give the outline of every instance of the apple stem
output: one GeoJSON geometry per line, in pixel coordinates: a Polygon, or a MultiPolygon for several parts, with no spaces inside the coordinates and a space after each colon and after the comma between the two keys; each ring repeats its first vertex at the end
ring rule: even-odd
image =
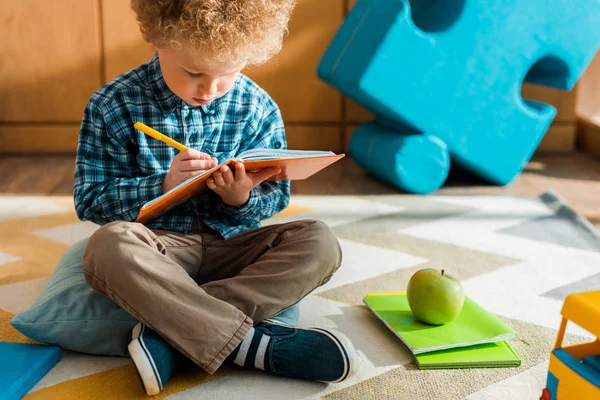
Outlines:
{"type": "Polygon", "coordinates": [[[444,271],[442,268],[441,273],[442,277],[444,275],[444,271]]]}

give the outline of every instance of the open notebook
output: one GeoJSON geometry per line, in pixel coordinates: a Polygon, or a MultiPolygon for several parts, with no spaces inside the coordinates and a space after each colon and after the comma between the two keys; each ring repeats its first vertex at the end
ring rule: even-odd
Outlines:
{"type": "Polygon", "coordinates": [[[409,307],[406,292],[394,292],[392,293],[377,293],[367,294],[363,300],[366,305],[408,348],[414,356],[419,368],[497,367],[502,366],[519,366],[521,361],[508,342],[516,336],[513,330],[466,296],[462,311],[456,319],[444,325],[434,326],[422,323],[416,320],[409,307]]]}
{"type": "Polygon", "coordinates": [[[199,175],[192,177],[169,191],[145,204],[140,211],[136,222],[145,223],[150,222],[170,209],[207,190],[206,181],[211,176],[223,165],[231,165],[237,160],[241,160],[247,171],[264,168],[277,166],[281,168],[281,173],[268,180],[298,180],[305,179],[342,158],[345,154],[337,154],[327,151],[289,150],[262,148],[257,148],[243,152],[235,159],[230,159],[213,168],[199,175]]]}

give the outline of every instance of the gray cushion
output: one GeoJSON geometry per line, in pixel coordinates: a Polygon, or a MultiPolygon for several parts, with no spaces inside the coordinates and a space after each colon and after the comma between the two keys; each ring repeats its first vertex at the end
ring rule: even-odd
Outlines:
{"type": "Polygon", "coordinates": [[[131,339],[131,331],[137,321],[110,299],[93,291],[90,286],[86,283],[81,265],[85,247],[88,239],[84,239],[71,247],[61,258],[43,292],[29,309],[16,315],[11,321],[12,326],[26,336],[41,342],[59,345],[67,349],[85,353],[105,355],[128,356],[127,347],[131,339]]]}

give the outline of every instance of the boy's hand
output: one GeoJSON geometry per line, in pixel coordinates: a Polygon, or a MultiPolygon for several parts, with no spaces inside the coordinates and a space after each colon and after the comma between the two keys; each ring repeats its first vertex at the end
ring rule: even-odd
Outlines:
{"type": "Polygon", "coordinates": [[[207,180],[207,186],[219,195],[225,204],[232,206],[240,206],[244,204],[248,201],[251,190],[267,179],[281,172],[280,167],[271,167],[258,170],[255,172],[247,172],[242,162],[236,162],[233,167],[235,173],[227,166],[221,167],[212,177],[207,180]]]}
{"type": "Polygon", "coordinates": [[[162,188],[164,193],[175,187],[186,180],[203,172],[209,169],[216,167],[218,162],[216,158],[214,158],[207,154],[190,148],[180,152],[173,160],[170,166],[170,170],[166,175],[163,181],[162,188]]]}

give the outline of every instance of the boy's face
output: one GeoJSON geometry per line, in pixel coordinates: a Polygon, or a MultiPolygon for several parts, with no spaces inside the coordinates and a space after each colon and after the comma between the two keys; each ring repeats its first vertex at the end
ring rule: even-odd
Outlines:
{"type": "Polygon", "coordinates": [[[224,63],[213,63],[193,57],[190,53],[183,50],[159,49],[151,46],[153,50],[158,52],[162,73],[166,83],[173,93],[190,105],[195,106],[207,104],[224,95],[231,89],[244,65],[236,65],[224,63]]]}

